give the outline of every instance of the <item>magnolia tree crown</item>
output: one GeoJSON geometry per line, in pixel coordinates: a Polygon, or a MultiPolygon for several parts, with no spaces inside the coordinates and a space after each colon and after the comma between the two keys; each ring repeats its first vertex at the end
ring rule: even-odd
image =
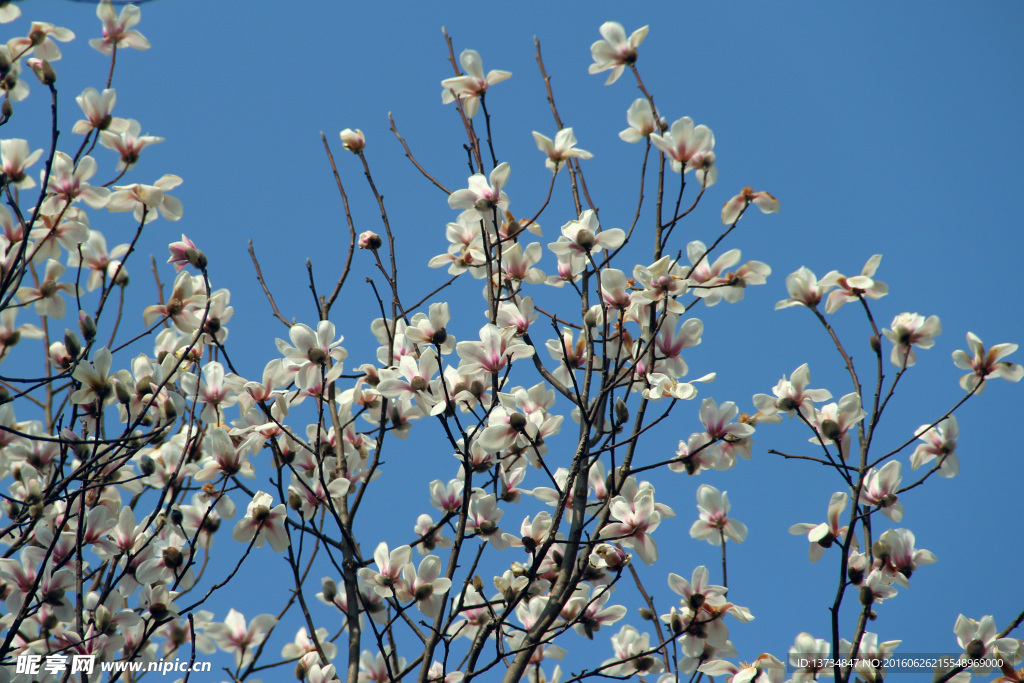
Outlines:
{"type": "MultiPolygon", "coordinates": [[[[935,479],[959,474],[957,410],[996,380],[1020,381],[1023,368],[1005,360],[1016,344],[985,345],[973,332],[952,360],[966,374],[949,388],[949,408],[889,444],[875,431],[906,374],[919,369],[942,329],[938,317],[906,312],[880,328],[872,306],[888,293],[877,254],[856,275],[800,269],[786,277],[780,315],[811,315],[848,378],[845,388],[815,388],[806,362],[742,405],[704,396],[713,368],[690,371],[687,350],[701,343],[705,323],[691,310],[742,302],[747,287],[766,284],[772,268],[730,246],[747,224],[780,210],[780,201],[763,189],[719,193],[714,133],[705,122],[662,116],[638,66],[647,29],[601,24],[589,73],[634,81],[641,97],[621,101],[627,125],[618,137],[636,147],[639,200],[629,215],[615,215],[592,198],[585,179],[603,168],[563,120],[537,44],[536,55],[555,125],[532,136],[540,153],[532,167],[512,169],[500,150],[531,131],[493,129],[487,94],[513,74],[484,68],[481,53],[447,44],[453,75],[440,80],[442,99],[464,127],[469,178],[439,178],[418,160],[392,120],[391,131],[425,182],[443,192],[429,209],[442,253],[418,263],[451,274],[439,288],[421,292],[396,266],[396,233],[369,159],[378,141],[348,127],[338,137],[381,212],[376,229],[358,229],[331,144],[323,140],[345,210],[348,246],[333,289],[315,293],[316,307],[293,320],[281,313],[252,247],[249,252],[272,315],[285,328],[260,376],[245,376],[232,360],[231,292],[214,284],[225,266],[206,257],[197,230],[173,243],[145,310],[125,310],[125,293],[151,221],[189,221],[174,193],[182,177],[143,170],[147,146],[165,142],[133,119],[114,116],[116,58],[151,45],[137,29],[140,9],[100,2],[91,47],[110,57],[109,71],[74,97],[82,113],[67,137],[59,135],[58,102],[65,106],[61,50],[76,51],[75,32],[43,21],[22,26],[18,5],[0,4],[0,21],[23,32],[0,47],[1,134],[0,217],[0,477],[4,490],[0,523],[1,681],[140,678],[125,662],[164,665],[216,661],[227,681],[293,675],[305,681],[568,681],[614,677],[670,682],[720,676],[729,681],[882,680],[908,625],[886,621],[886,606],[938,560],[900,520],[935,479]],[[756,616],[731,599],[727,548],[749,537],[726,492],[693,477],[739,467],[754,454],[828,469],[834,484],[817,492],[823,517],[789,526],[836,584],[820,603],[831,608],[831,633],[795,632],[789,652],[738,653],[729,634],[756,616]],[[342,324],[356,258],[372,264],[375,355],[350,358],[344,340],[366,333],[342,324]],[[665,526],[696,501],[690,537],[721,548],[721,566],[664,566],[665,526]],[[419,488],[395,492],[386,456],[412,445],[455,458],[430,467],[419,488]],[[683,244],[676,229],[702,201],[722,202],[721,227],[683,244]],[[832,319],[860,316],[872,343],[868,367],[855,361],[832,319]],[[267,570],[275,613],[251,614],[239,585],[267,570]],[[365,519],[372,500],[407,499],[419,514],[384,525],[365,519]],[[642,445],[690,420],[701,426],[665,455],[642,445]],[[799,454],[764,448],[779,428],[806,434],[810,445],[799,454]],[[49,141],[16,138],[20,118],[52,116],[49,141]],[[515,193],[519,173],[550,175],[546,197],[515,193]],[[132,239],[109,249],[104,230],[133,224],[132,239]],[[443,297],[469,279],[484,298],[443,297]],[[567,193],[571,215],[548,207],[555,192],[567,193]],[[484,325],[466,327],[483,309],[484,325]]],[[[990,615],[956,619],[945,659],[911,665],[943,681],[1001,674],[1000,681],[1024,681],[1022,642],[1011,635],[1024,613],[1001,630],[990,615]]],[[[780,564],[805,560],[788,547],[780,564]]]]}

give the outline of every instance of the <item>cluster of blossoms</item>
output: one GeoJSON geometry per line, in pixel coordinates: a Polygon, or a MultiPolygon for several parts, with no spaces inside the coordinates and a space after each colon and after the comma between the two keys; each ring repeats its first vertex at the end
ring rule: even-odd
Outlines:
{"type": "MultiPolygon", "coordinates": [[[[38,200],[0,205],[0,361],[22,360],[26,340],[43,340],[45,380],[5,376],[0,401],[0,480],[7,485],[0,528],[1,656],[79,654],[105,661],[158,662],[183,650],[232,655],[236,681],[253,674],[268,642],[292,605],[301,604],[305,624],[280,651],[298,678],[314,683],[399,680],[418,669],[420,681],[458,683],[504,663],[515,680],[557,681],[567,633],[587,639],[629,614],[611,599],[630,576],[643,591],[641,572],[660,558],[654,532],[677,515],[642,472],[660,467],[690,476],[731,469],[752,456],[756,428],[789,416],[809,427],[812,443],[849,489],[832,493],[825,522],[795,524],[789,531],[808,537],[812,562],[834,547],[841,551],[842,591],[856,592],[864,615],[850,640],[831,644],[801,632],[791,652],[868,657],[892,652],[899,641],[880,641],[863,623],[923,566],[937,561],[906,528],[888,528],[862,547],[856,531],[877,512],[898,524],[905,513],[902,463],[890,457],[918,440],[910,466],[950,478],[958,473],[958,424],[951,412],[915,430],[904,447],[860,470],[850,464],[859,448],[864,463],[879,406],[869,415],[857,390],[832,403],[829,390],[812,388],[806,363],[754,401],[755,413],[741,413],[735,402],[703,397],[696,416],[701,428],[658,462],[636,448],[640,438],[716,374],[691,378],[685,352],[701,343],[705,324],[689,308],[741,302],[747,286],[765,284],[772,269],[760,261],[741,262],[741,250],[714,251],[752,205],[767,214],[780,210],[775,196],[747,187],[723,204],[724,231],[711,248],[695,239],[672,254],[666,244],[676,220],[658,224],[654,262],[617,269],[633,231],[610,226],[574,193],[589,153],[562,122],[553,138],[532,132],[552,182],[570,175],[575,205],[546,251],[537,217],[518,220],[511,211],[509,162],[485,166],[473,122],[491,87],[511,77],[507,71],[484,72],[478,52],[462,51],[459,75],[441,81],[443,103],[457,102],[477,171],[446,202],[458,215],[446,226],[447,250],[428,265],[483,282],[486,324],[458,340],[453,332],[451,303],[426,299],[406,309],[379,252],[394,241],[365,230],[349,247],[366,249],[392,290],[392,315],[372,321],[376,355],[345,375],[349,353],[329,314],[334,298],[320,297],[317,322],[291,322],[258,380],[241,376],[227,353],[228,325],[234,313],[229,290],[212,288],[208,258],[188,236],[168,246],[176,274],[167,295],[146,308],[131,352],[113,343],[122,317],[106,305],[130,284],[126,264],[150,221],[182,219],[182,203],[171,194],[183,179],[168,173],[149,183],[120,183],[163,138],[143,134],[140,122],[113,116],[117,92],[86,87],[76,99],[84,115],[71,129],[83,138],[76,154],[36,148],[20,137],[0,140],[1,183],[8,197],[37,188],[38,200]],[[427,485],[434,512],[383,531],[354,524],[365,494],[385,473],[384,445],[426,431],[439,424],[454,475],[427,485]],[[229,580],[251,556],[273,551],[291,570],[296,585],[279,616],[228,610],[221,621],[201,606],[226,586],[206,576],[217,534],[227,520],[238,558],[229,580]],[[132,215],[137,235],[111,249],[93,224],[132,215]],[[310,611],[302,582],[321,552],[333,568],[310,611]],[[346,631],[354,662],[337,661],[339,629],[314,628],[325,614],[346,631]],[[50,322],[65,319],[69,303],[93,307],[57,340],[50,322]],[[576,313],[552,314],[542,296],[579,295],[576,313]],[[521,502],[536,503],[517,528],[504,514],[521,502]],[[407,542],[394,547],[380,537],[402,528],[407,542]],[[114,180],[94,185],[101,162],[108,162],[114,180]],[[490,592],[477,572],[498,564],[490,592]],[[410,645],[425,654],[412,660],[397,655],[410,645]],[[31,308],[41,324],[17,322],[31,308]]],[[[661,615],[650,602],[655,635],[624,622],[610,639],[613,656],[587,675],[626,677],[661,674],[660,683],[697,672],[734,681],[782,681],[786,667],[770,653],[739,666],[724,616],[749,623],[751,611],[726,600],[726,540],[743,543],[749,529],[732,516],[727,493],[702,483],[689,536],[722,547],[723,585],[713,585],[707,566],[666,578],[680,600],[661,615]]],[[[718,181],[713,132],[685,115],[668,125],[647,96],[629,106],[620,139],[656,150],[661,169],[679,173],[680,197],[692,170],[701,196],[718,181]]],[[[32,22],[28,32],[0,46],[1,126],[29,94],[22,64],[52,91],[62,49],[75,33],[45,22],[32,22]]],[[[833,271],[820,280],[805,267],[786,278],[790,298],[778,303],[833,314],[847,303],[879,299],[889,288],[873,278],[882,257],[876,256],[853,278],[833,271]]],[[[883,333],[901,377],[942,330],[938,318],[903,312],[872,343],[880,360],[883,333]]],[[[966,392],[980,394],[989,379],[1021,380],[1023,368],[1003,360],[1017,345],[985,346],[968,332],[969,352],[954,352],[966,392]]],[[[591,74],[609,71],[608,85],[635,67],[647,26],[627,36],[621,24],[606,22],[592,48],[591,74]]],[[[118,50],[150,48],[138,30],[139,8],[98,3],[103,36],[89,43],[112,61],[118,50]]],[[[1019,664],[1020,641],[998,636],[993,620],[960,618],[954,628],[959,644],[972,657],[995,653],[1019,664]]],[[[344,129],[340,143],[366,164],[367,139],[361,130],[344,129]]],[[[0,22],[18,19],[19,7],[0,2],[0,22]]],[[[826,672],[804,668],[791,681],[813,680],[826,672]]],[[[875,669],[856,669],[864,679],[881,680],[875,669]]]]}

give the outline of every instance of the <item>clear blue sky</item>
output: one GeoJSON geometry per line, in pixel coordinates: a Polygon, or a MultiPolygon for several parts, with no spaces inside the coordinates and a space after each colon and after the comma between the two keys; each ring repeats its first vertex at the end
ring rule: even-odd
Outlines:
{"type": "MultiPolygon", "coordinates": [[[[941,316],[944,331],[899,390],[881,432],[886,444],[899,443],[962,396],[950,356],[971,329],[988,344],[1023,341],[1020,264],[1024,239],[1016,201],[1023,183],[1024,9],[1020,3],[634,3],[303,3],[158,0],[143,4],[141,30],[153,44],[152,50],[118,55],[116,115],[139,119],[143,131],[168,140],[145,151],[130,180],[150,182],[167,172],[181,175],[185,218],[177,225],[158,220],[148,230],[142,250],[165,261],[166,244],[185,232],[208,254],[213,286],[231,288],[234,311],[228,346],[241,370],[257,380],[285,328],[271,318],[245,251],[251,237],[281,311],[303,323],[316,322],[304,264],[310,258],[321,289],[330,288],[344,260],[348,231],[318,133],[325,132],[335,152],[359,229],[380,230],[378,213],[352,156],[340,148],[338,130],[361,127],[368,139],[367,153],[395,229],[406,300],[414,301],[448,277],[424,264],[446,248],[443,226],[455,216],[438,190],[420,178],[387,128],[389,110],[420,161],[451,188],[463,187],[467,174],[458,115],[440,102],[440,80],[452,75],[440,27],[446,26],[457,47],[478,49],[485,67],[514,73],[488,95],[498,156],[513,167],[508,192],[515,214],[533,215],[550,179],[529,132],[556,133],[534,57],[533,36],[540,41],[561,115],[594,159],[583,164],[605,227],[627,227],[635,205],[641,148],[618,140],[628,106],[638,95],[628,74],[612,87],[586,72],[602,21],[620,20],[628,31],[651,24],[637,64],[668,121],[687,115],[714,130],[720,178],[679,239],[715,240],[721,204],[745,185],[770,191],[782,202],[779,216],[749,215],[728,245],[774,269],[766,287],[749,288],[742,304],[692,310],[705,324],[704,344],[685,356],[694,376],[717,370],[719,379],[701,392],[751,409],[750,398],[809,361],[814,384],[840,396],[850,391],[838,358],[806,310],[771,310],[786,295],[784,277],[801,266],[855,275],[873,253],[885,254],[876,277],[890,285],[890,295],[873,305],[880,327],[902,311],[941,316]]],[[[883,605],[872,628],[884,639],[903,638],[902,652],[955,652],[953,624],[960,611],[975,619],[993,613],[1000,629],[1024,607],[1019,501],[1024,472],[1024,449],[1014,435],[1024,388],[998,381],[960,413],[960,476],[907,494],[904,522],[940,561],[915,573],[911,588],[883,605]]],[[[750,526],[748,541],[729,548],[731,597],[758,617],[751,625],[730,624],[731,638],[746,661],[767,650],[782,658],[800,630],[828,638],[828,610],[834,588],[833,565],[806,561],[806,541],[786,533],[794,522],[820,521],[837,482],[814,466],[783,462],[766,449],[812,450],[795,424],[759,429],[753,459],[728,472],[656,478],[659,497],[678,513],[654,534],[666,560],[642,572],[665,606],[670,598],[664,575],[707,563],[719,580],[717,549],[688,538],[700,482],[728,490],[734,516],[750,526]]],[[[431,426],[391,455],[382,483],[391,490],[379,508],[396,521],[383,537],[393,545],[409,541],[417,513],[427,511],[427,481],[454,476],[453,459],[431,426]]],[[[43,0],[22,3],[24,18],[2,29],[10,37],[36,18],[69,27],[79,36],[56,65],[64,92],[61,149],[76,150],[69,128],[80,114],[71,97],[87,85],[102,89],[107,60],[84,44],[99,28],[92,5],[43,0]]],[[[350,368],[373,359],[368,261],[357,252],[357,265],[333,319],[346,338],[350,368]]],[[[642,454],[658,461],[698,427],[696,403],[678,406],[671,425],[659,431],[642,454]]],[[[478,281],[447,292],[464,339],[483,322],[478,281]]],[[[864,372],[871,362],[862,317],[851,305],[834,318],[864,372]]],[[[547,244],[573,215],[564,176],[541,220],[547,244]]],[[[45,140],[17,115],[45,116],[42,88],[33,82],[31,99],[17,108],[13,126],[37,148],[45,140]]],[[[236,595],[248,617],[277,609],[255,580],[236,595]]],[[[154,301],[148,263],[129,265],[141,307],[154,301]]],[[[109,246],[128,240],[131,222],[118,215],[103,226],[109,246]]],[[[368,518],[362,528],[368,555],[384,530],[368,518]]],[[[610,656],[610,630],[599,633],[596,660],[610,656]]],[[[513,530],[526,512],[512,507],[505,516],[513,530]]],[[[856,624],[852,608],[844,617],[847,638],[856,624]]],[[[277,571],[268,547],[260,562],[277,571]]],[[[213,609],[222,619],[230,600],[213,609]]]]}

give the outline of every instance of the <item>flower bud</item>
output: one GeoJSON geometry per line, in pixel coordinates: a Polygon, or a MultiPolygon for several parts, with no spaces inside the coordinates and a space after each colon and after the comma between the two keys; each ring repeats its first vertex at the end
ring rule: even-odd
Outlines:
{"type": "Polygon", "coordinates": [[[302,499],[298,492],[294,491],[289,491],[288,498],[288,504],[289,508],[293,510],[299,512],[302,508],[302,499]]]}
{"type": "Polygon", "coordinates": [[[0,106],[0,115],[5,119],[10,118],[13,113],[13,107],[9,99],[10,98],[5,98],[0,106]]]}
{"type": "Polygon", "coordinates": [[[519,413],[512,413],[509,417],[509,424],[511,428],[518,432],[522,432],[525,428],[527,424],[527,418],[523,415],[519,413]]]}
{"type": "Polygon", "coordinates": [[[180,509],[176,508],[172,508],[170,515],[172,524],[177,527],[182,525],[183,519],[183,515],[180,509]]]}
{"type": "Polygon", "coordinates": [[[870,335],[869,341],[870,347],[876,354],[880,352],[881,348],[880,340],[877,335],[870,335]]]}
{"type": "Polygon", "coordinates": [[[886,542],[878,539],[872,546],[872,551],[876,558],[883,562],[887,562],[891,553],[891,546],[886,542]]]}
{"type": "Polygon", "coordinates": [[[82,351],[82,346],[74,332],[69,329],[65,329],[64,344],[68,355],[73,359],[77,359],[80,355],[82,351]]]}
{"type": "Polygon", "coordinates": [[[862,605],[866,607],[871,605],[875,601],[875,597],[873,592],[869,586],[865,586],[860,589],[859,598],[862,605]]]}
{"type": "Polygon", "coordinates": [[[152,475],[156,469],[155,461],[148,455],[142,455],[139,461],[140,471],[146,476],[152,475]]]}
{"type": "Polygon", "coordinates": [[[102,634],[107,634],[110,624],[112,616],[110,610],[101,604],[96,607],[94,614],[97,631],[102,634]]]}
{"type": "Polygon", "coordinates": [[[6,387],[0,386],[0,405],[7,403],[10,399],[10,394],[6,387]]]}
{"type": "Polygon", "coordinates": [[[382,246],[382,240],[379,235],[371,231],[365,231],[359,235],[358,242],[359,248],[375,251],[382,246]]]}
{"type": "Polygon", "coordinates": [[[208,259],[202,251],[196,248],[190,247],[185,249],[185,256],[190,265],[202,271],[206,269],[208,265],[208,259]]]}
{"type": "Polygon", "coordinates": [[[26,61],[41,83],[46,86],[51,86],[57,81],[57,75],[51,64],[45,59],[33,58],[26,61]]]}
{"type": "Polygon", "coordinates": [[[120,404],[127,406],[131,403],[132,396],[125,385],[121,382],[117,382],[114,387],[117,400],[120,404]]]}
{"type": "Polygon", "coordinates": [[[365,148],[366,144],[365,137],[360,129],[354,130],[347,128],[339,133],[344,148],[354,153],[359,153],[365,148]]]}
{"type": "Polygon", "coordinates": [[[616,399],[614,407],[616,421],[621,424],[628,422],[630,418],[630,413],[628,407],[621,397],[616,399]]]}
{"type": "Polygon", "coordinates": [[[649,609],[645,608],[640,608],[638,611],[640,616],[643,620],[650,621],[654,621],[654,615],[649,609]]]}
{"type": "Polygon", "coordinates": [[[327,576],[322,579],[322,591],[324,599],[329,603],[334,601],[337,596],[337,585],[335,581],[327,576]]]}
{"type": "Polygon", "coordinates": [[[80,311],[79,318],[79,327],[86,341],[92,341],[95,337],[97,330],[96,324],[92,316],[84,311],[80,311]]]}

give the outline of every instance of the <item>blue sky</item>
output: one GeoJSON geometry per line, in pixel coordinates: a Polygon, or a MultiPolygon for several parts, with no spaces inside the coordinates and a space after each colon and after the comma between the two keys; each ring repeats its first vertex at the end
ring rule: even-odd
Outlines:
{"type": "MultiPolygon", "coordinates": [[[[720,180],[685,225],[673,248],[720,234],[720,205],[745,185],[772,192],[782,202],[779,216],[748,215],[727,246],[773,267],[767,286],[749,288],[742,304],[692,309],[705,323],[704,343],[686,356],[694,376],[717,370],[719,379],[700,392],[751,409],[750,398],[809,361],[814,382],[839,397],[850,391],[839,359],[807,310],[771,310],[786,295],[784,277],[801,266],[855,275],[873,253],[885,254],[876,278],[889,283],[890,295],[872,305],[880,327],[902,311],[941,316],[944,332],[904,380],[880,431],[885,444],[900,443],[962,396],[950,355],[972,330],[988,344],[1024,341],[1019,273],[1024,237],[1015,203],[1023,184],[1024,10],[1019,3],[895,3],[849,6],[836,3],[522,3],[299,3],[160,1],[144,3],[140,28],[154,48],[118,55],[116,115],[139,119],[144,131],[167,140],[147,150],[129,179],[149,183],[167,172],[181,175],[185,218],[175,226],[161,219],[149,227],[141,250],[165,261],[166,244],[185,232],[208,254],[213,287],[230,287],[235,311],[228,344],[237,367],[256,380],[286,328],[271,318],[245,251],[251,237],[282,313],[315,324],[304,264],[311,259],[321,292],[331,287],[345,256],[348,229],[318,134],[323,131],[334,149],[359,230],[380,230],[379,216],[354,158],[340,148],[338,130],[360,127],[368,138],[367,154],[395,230],[406,301],[415,301],[448,277],[424,267],[428,257],[445,251],[444,225],[455,217],[441,193],[418,175],[387,128],[390,111],[420,162],[452,189],[464,186],[467,165],[455,108],[441,106],[439,80],[452,75],[440,27],[462,48],[478,49],[485,67],[514,73],[487,96],[499,159],[510,162],[512,212],[530,216],[543,200],[549,177],[529,132],[556,133],[534,57],[533,36],[539,38],[561,116],[594,158],[583,165],[605,227],[627,227],[634,209],[642,148],[617,139],[636,91],[628,74],[611,87],[586,71],[599,24],[619,20],[628,31],[651,24],[637,64],[664,117],[689,116],[715,131],[720,180]]],[[[961,475],[907,494],[904,522],[940,561],[915,573],[911,588],[883,605],[871,630],[904,641],[901,652],[952,653],[956,615],[994,615],[1000,629],[1024,607],[1018,502],[1024,451],[1013,434],[1024,387],[997,381],[959,413],[961,475]]],[[[820,521],[837,482],[818,467],[781,461],[768,447],[811,453],[804,431],[788,423],[758,430],[753,461],[694,479],[658,475],[657,490],[678,514],[654,535],[666,560],[645,571],[648,584],[668,606],[667,571],[689,577],[694,565],[708,564],[717,580],[718,550],[688,538],[699,483],[729,491],[734,516],[750,526],[748,541],[729,548],[731,599],[750,608],[758,620],[729,628],[743,660],[768,650],[781,658],[801,629],[826,638],[834,568],[806,561],[806,542],[785,532],[795,522],[820,521]]],[[[393,545],[410,540],[416,514],[427,510],[427,481],[454,476],[454,462],[432,426],[393,451],[375,511],[398,520],[385,536],[393,545]]],[[[69,27],[80,36],[57,65],[63,95],[61,148],[73,151],[74,96],[85,86],[102,87],[108,62],[84,43],[99,32],[92,5],[42,0],[22,3],[24,18],[3,28],[9,37],[37,18],[69,27]]],[[[368,260],[361,252],[333,320],[346,338],[350,367],[373,360],[368,260]]],[[[677,440],[698,429],[696,402],[677,407],[672,423],[649,441],[651,461],[672,455],[677,440]]],[[[446,291],[464,339],[484,322],[477,280],[446,291]]],[[[863,317],[850,305],[833,320],[864,372],[872,367],[863,317]]],[[[540,219],[546,245],[573,216],[566,177],[559,177],[553,202],[540,219]]],[[[34,83],[31,99],[16,108],[14,126],[38,148],[44,140],[28,116],[46,118],[41,87],[34,83]]],[[[129,263],[139,308],[155,301],[147,262],[129,263]]],[[[129,238],[129,222],[115,216],[103,229],[111,246],[129,238]]],[[[239,584],[248,614],[276,609],[239,584]]],[[[366,519],[364,553],[377,543],[380,520],[366,519]]],[[[506,515],[514,528],[525,513],[513,508],[506,515]]],[[[609,656],[608,640],[599,636],[598,658],[609,656]]],[[[843,617],[849,638],[856,614],[843,617]]],[[[646,244],[635,260],[648,261],[646,244]]]]}

